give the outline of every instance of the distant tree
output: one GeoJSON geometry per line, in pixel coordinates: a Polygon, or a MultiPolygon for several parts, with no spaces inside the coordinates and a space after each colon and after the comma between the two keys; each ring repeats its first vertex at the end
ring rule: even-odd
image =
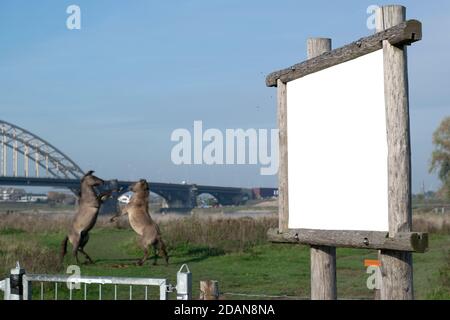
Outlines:
{"type": "Polygon", "coordinates": [[[448,200],[450,200],[450,117],[446,117],[441,123],[434,133],[433,136],[434,151],[432,152],[432,156],[429,171],[432,172],[437,172],[439,178],[442,182],[441,194],[448,200]]]}
{"type": "Polygon", "coordinates": [[[48,201],[51,203],[62,203],[71,204],[73,196],[64,193],[51,191],[47,193],[48,197],[48,201]]]}

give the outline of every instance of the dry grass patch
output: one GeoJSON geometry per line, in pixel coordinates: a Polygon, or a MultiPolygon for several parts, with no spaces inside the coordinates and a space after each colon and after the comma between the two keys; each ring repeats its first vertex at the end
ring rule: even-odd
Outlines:
{"type": "Polygon", "coordinates": [[[266,217],[258,218],[240,218],[236,219],[222,218],[201,218],[193,216],[193,217],[177,219],[161,222],[160,225],[163,236],[167,243],[172,247],[184,244],[200,245],[210,247],[220,248],[226,251],[240,251],[252,246],[264,243],[267,243],[266,233],[269,228],[274,227],[278,224],[278,219],[266,217]]]}
{"type": "Polygon", "coordinates": [[[62,267],[58,253],[33,241],[23,241],[3,239],[0,238],[0,275],[3,277],[9,274],[10,269],[14,267],[17,261],[20,261],[21,266],[31,273],[56,273],[61,271],[62,267]]]}
{"type": "Polygon", "coordinates": [[[426,214],[417,215],[413,216],[413,230],[419,232],[438,233],[442,233],[446,234],[450,233],[450,214],[434,214],[430,213],[426,214]]]}
{"type": "MultiPolygon", "coordinates": [[[[56,232],[66,232],[70,227],[74,215],[64,214],[44,214],[22,213],[11,213],[9,214],[0,214],[0,233],[4,232],[4,230],[13,229],[20,231],[31,233],[56,232]]],[[[113,225],[109,223],[109,217],[101,216],[97,219],[96,227],[113,227],[113,225]]]]}

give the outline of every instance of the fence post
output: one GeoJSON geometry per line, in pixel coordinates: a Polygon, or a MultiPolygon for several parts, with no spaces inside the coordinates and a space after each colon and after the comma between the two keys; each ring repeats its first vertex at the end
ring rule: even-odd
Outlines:
{"type": "MultiPolygon", "coordinates": [[[[311,266],[311,300],[333,300],[337,299],[336,276],[336,248],[327,246],[316,246],[312,245],[310,250],[311,266]]],[[[310,38],[307,42],[307,54],[308,60],[331,50],[331,39],[325,38],[310,38]]]]}
{"type": "Polygon", "coordinates": [[[6,281],[7,284],[5,289],[5,300],[23,300],[23,276],[25,273],[25,269],[21,268],[19,262],[17,262],[15,268],[11,269],[10,274],[9,281],[6,281]]]}
{"type": "Polygon", "coordinates": [[[167,286],[167,282],[168,281],[164,280],[160,283],[160,300],[167,300],[167,290],[168,292],[167,286]]]}
{"type": "Polygon", "coordinates": [[[183,264],[177,274],[177,282],[176,286],[177,296],[177,300],[191,300],[192,298],[192,274],[186,264],[183,264]],[[185,268],[187,268],[185,272],[181,271],[185,268]]]}
{"type": "Polygon", "coordinates": [[[219,290],[218,281],[212,280],[206,280],[200,282],[200,300],[218,300],[219,298],[219,290]]]}
{"type": "Polygon", "coordinates": [[[0,290],[4,292],[4,300],[10,300],[8,299],[9,295],[9,278],[7,278],[5,279],[0,281],[0,290]]]}
{"type": "MultiPolygon", "coordinates": [[[[397,232],[411,232],[412,222],[411,199],[411,174],[408,87],[407,62],[407,53],[405,45],[397,46],[392,45],[387,41],[383,41],[384,66],[385,98],[388,151],[388,191],[389,237],[394,237],[397,232]]],[[[380,295],[380,299],[413,299],[413,286],[412,253],[403,251],[381,250],[380,255],[382,277],[380,295]]],[[[379,8],[376,13],[376,24],[378,32],[402,23],[406,20],[406,8],[399,5],[387,5],[379,8]]]]}

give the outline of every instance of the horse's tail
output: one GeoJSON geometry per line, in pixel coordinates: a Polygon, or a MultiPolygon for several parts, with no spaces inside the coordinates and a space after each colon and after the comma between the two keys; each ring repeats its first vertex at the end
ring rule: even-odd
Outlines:
{"type": "Polygon", "coordinates": [[[61,247],[61,261],[62,261],[67,252],[67,248],[68,236],[66,236],[62,242],[61,247]]]}

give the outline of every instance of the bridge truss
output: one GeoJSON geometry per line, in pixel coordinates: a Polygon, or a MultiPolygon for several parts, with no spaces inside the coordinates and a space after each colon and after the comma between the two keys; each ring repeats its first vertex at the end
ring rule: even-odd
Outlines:
{"type": "Polygon", "coordinates": [[[22,128],[2,120],[0,120],[1,155],[0,170],[0,175],[4,177],[10,176],[15,177],[23,176],[24,177],[46,177],[72,179],[79,179],[84,174],[81,168],[65,154],[49,143],[32,133],[22,128]]]}

